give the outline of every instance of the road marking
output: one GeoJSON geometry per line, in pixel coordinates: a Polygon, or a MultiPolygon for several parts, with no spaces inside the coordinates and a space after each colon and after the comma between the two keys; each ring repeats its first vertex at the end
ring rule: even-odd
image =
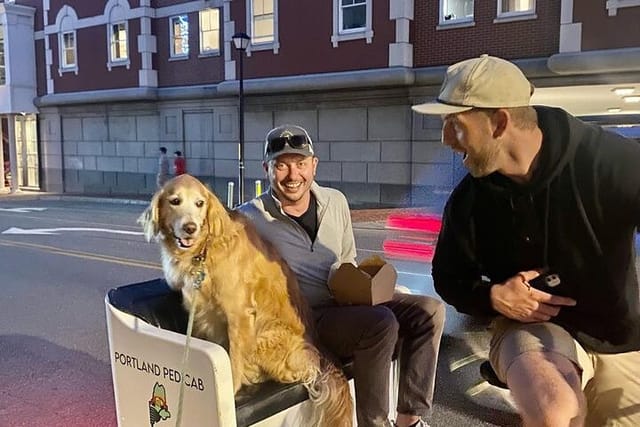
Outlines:
{"type": "Polygon", "coordinates": [[[0,208],[0,211],[8,212],[21,213],[26,213],[40,211],[44,211],[48,209],[46,208],[34,207],[24,207],[22,208],[0,208]]]}
{"type": "Polygon", "coordinates": [[[60,232],[75,232],[79,231],[98,232],[142,236],[144,232],[122,230],[118,230],[102,228],[78,227],[47,228],[25,229],[17,227],[12,227],[1,232],[0,234],[15,235],[53,235],[60,234],[60,232]]]}
{"type": "Polygon", "coordinates": [[[360,252],[365,252],[378,253],[382,253],[383,255],[384,251],[382,250],[365,249],[357,248],[357,251],[360,252]]]}
{"type": "Polygon", "coordinates": [[[94,260],[117,264],[150,269],[157,270],[162,270],[162,264],[139,260],[134,260],[106,255],[70,250],[63,249],[51,246],[36,244],[22,242],[18,242],[0,239],[0,246],[15,247],[40,250],[54,254],[94,260]]]}
{"type": "Polygon", "coordinates": [[[397,270],[397,273],[411,276],[425,277],[429,277],[432,275],[425,273],[418,273],[406,271],[403,271],[397,270]]]}

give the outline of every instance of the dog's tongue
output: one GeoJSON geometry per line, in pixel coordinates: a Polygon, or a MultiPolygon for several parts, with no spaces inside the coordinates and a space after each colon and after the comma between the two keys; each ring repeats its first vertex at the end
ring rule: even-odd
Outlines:
{"type": "Polygon", "coordinates": [[[192,246],[193,244],[193,239],[187,239],[177,238],[177,239],[179,246],[180,246],[184,248],[188,248],[192,246]]]}

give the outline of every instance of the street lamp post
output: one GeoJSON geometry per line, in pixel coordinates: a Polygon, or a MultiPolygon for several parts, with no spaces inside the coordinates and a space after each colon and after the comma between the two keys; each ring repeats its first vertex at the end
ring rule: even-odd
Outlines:
{"type": "Polygon", "coordinates": [[[239,166],[238,197],[238,204],[242,204],[244,201],[244,90],[243,63],[244,55],[250,43],[250,38],[245,32],[240,32],[233,35],[232,37],[235,47],[239,52],[239,74],[238,78],[239,84],[239,148],[238,150],[239,166]]]}

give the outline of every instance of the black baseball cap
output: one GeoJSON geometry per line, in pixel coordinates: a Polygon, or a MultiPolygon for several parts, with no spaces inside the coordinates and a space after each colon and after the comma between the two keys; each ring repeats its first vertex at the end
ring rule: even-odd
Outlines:
{"type": "Polygon", "coordinates": [[[315,156],[312,141],[307,131],[300,126],[294,125],[281,125],[269,131],[265,139],[264,154],[264,161],[269,161],[283,154],[299,154],[306,157],[315,156]]]}

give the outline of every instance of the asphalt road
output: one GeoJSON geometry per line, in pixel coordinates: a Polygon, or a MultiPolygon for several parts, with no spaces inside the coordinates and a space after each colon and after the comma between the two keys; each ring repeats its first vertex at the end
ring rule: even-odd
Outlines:
{"type": "MultiPolygon", "coordinates": [[[[0,195],[0,380],[0,426],[108,427],[117,425],[112,387],[105,319],[104,296],[109,288],[161,277],[158,247],[145,242],[135,221],[145,206],[137,204],[91,202],[83,199],[45,200],[7,198],[0,195]]],[[[516,426],[518,421],[502,392],[481,382],[478,372],[478,365],[486,354],[487,335],[483,325],[464,318],[450,309],[440,357],[432,426],[516,426]]],[[[399,273],[399,282],[412,291],[433,295],[429,263],[391,259],[399,273]]],[[[354,227],[360,258],[376,253],[383,256],[382,242],[395,233],[370,224],[355,223],[354,227]]],[[[404,233],[400,238],[412,238],[404,233]]]]}

